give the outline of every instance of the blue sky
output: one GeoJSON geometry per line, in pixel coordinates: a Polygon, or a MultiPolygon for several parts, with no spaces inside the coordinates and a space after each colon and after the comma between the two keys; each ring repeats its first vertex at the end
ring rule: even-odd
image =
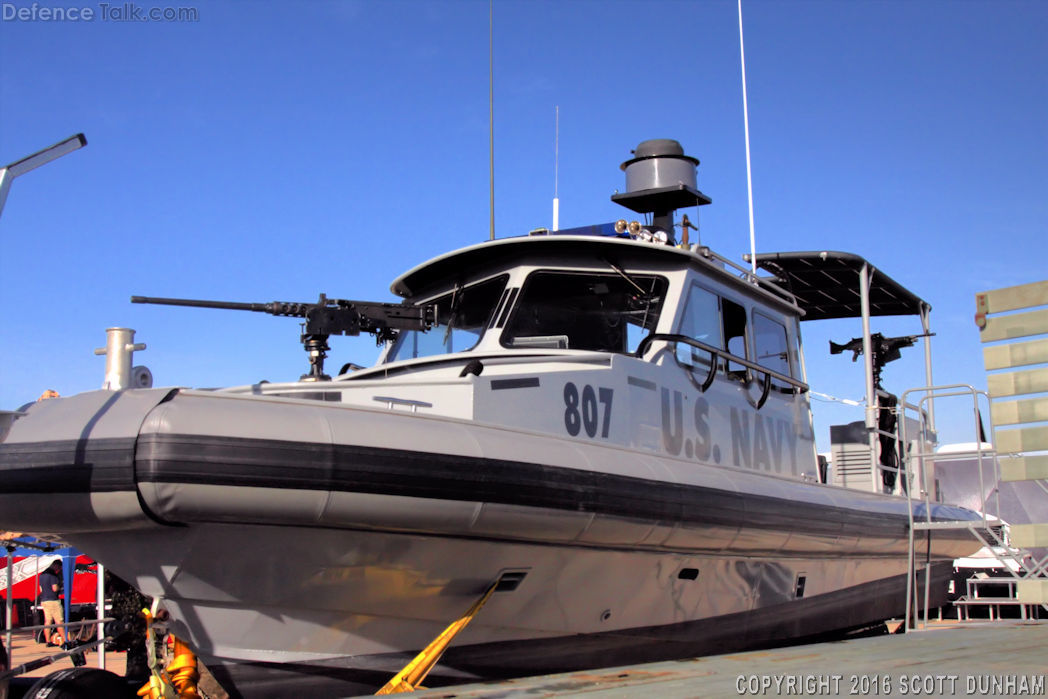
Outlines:
{"type": "MultiPolygon", "coordinates": [[[[196,7],[197,22],[118,22],[103,18],[100,4],[44,2],[37,6],[93,8],[93,22],[0,20],[0,162],[7,163],[80,131],[89,146],[15,180],[0,222],[0,408],[14,408],[51,387],[67,395],[101,386],[105,359],[93,355],[109,326],[135,327],[158,385],[212,386],[294,379],[307,368],[295,321],[253,314],[130,305],[130,294],[252,301],[314,300],[319,291],[337,297],[388,301],[391,278],[435,254],[488,238],[488,3],[483,1],[209,2],[138,2],[140,9],[196,7]]],[[[936,382],[986,384],[973,316],[975,292],[1047,278],[1048,2],[746,0],[744,7],[758,251],[841,249],[861,254],[932,304],[936,382]]],[[[608,197],[625,183],[618,166],[644,138],[676,138],[701,161],[698,186],[715,200],[700,215],[702,241],[736,260],[749,248],[736,5],[734,1],[494,1],[496,234],[505,237],[550,224],[554,180],[554,108],[559,105],[561,227],[615,220],[624,214],[608,197]]],[[[803,328],[812,388],[845,399],[862,397],[861,366],[827,352],[826,342],[860,335],[857,321],[803,328]]],[[[370,340],[334,338],[331,364],[372,362],[376,353],[370,340]]],[[[910,368],[890,364],[885,381],[896,392],[924,382],[920,350],[910,350],[910,368]]],[[[825,449],[828,424],[862,417],[819,401],[816,428],[825,449]]],[[[888,335],[920,332],[916,319],[894,319],[876,326],[888,335]]],[[[954,422],[944,407],[939,425],[948,440],[970,439],[954,422]]],[[[6,14],[31,3],[1,2],[6,14]]]]}

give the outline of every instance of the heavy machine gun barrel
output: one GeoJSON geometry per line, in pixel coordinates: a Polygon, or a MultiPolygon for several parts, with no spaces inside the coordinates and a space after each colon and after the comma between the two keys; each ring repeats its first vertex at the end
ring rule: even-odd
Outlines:
{"type": "Polygon", "coordinates": [[[272,313],[274,307],[280,302],[268,303],[254,303],[232,302],[155,297],[131,296],[131,303],[212,308],[232,310],[241,310],[272,313]]]}
{"type": "Polygon", "coordinates": [[[437,323],[437,308],[436,304],[418,305],[331,299],[320,293],[318,301],[314,303],[276,301],[268,303],[255,303],[135,296],[131,297],[131,303],[139,303],[261,312],[277,316],[297,317],[305,320],[301,341],[310,357],[311,370],[303,379],[320,380],[330,378],[323,374],[323,362],[328,349],[327,340],[330,335],[358,335],[362,332],[373,334],[379,344],[395,339],[399,329],[426,331],[437,323]]]}
{"type": "Polygon", "coordinates": [[[395,338],[395,330],[408,329],[427,330],[436,323],[436,305],[413,306],[394,303],[368,302],[339,299],[329,299],[322,293],[316,303],[276,301],[267,303],[255,303],[135,296],[131,296],[131,303],[137,303],[265,312],[272,315],[304,318],[306,322],[305,333],[316,335],[357,335],[363,332],[374,333],[380,342],[395,338]]]}

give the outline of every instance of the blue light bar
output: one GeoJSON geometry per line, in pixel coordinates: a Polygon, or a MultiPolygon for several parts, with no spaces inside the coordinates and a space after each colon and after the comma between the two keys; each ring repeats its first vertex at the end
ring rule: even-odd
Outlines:
{"type": "Polygon", "coordinates": [[[629,238],[628,233],[618,234],[615,230],[615,222],[600,224],[563,229],[556,231],[551,231],[549,235],[581,235],[629,238]]]}

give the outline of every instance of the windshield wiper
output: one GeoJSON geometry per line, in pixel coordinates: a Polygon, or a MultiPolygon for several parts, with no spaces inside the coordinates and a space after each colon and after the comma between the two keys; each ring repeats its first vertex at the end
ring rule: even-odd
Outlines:
{"type": "Polygon", "coordinates": [[[651,304],[655,297],[655,291],[656,283],[655,278],[651,280],[652,290],[646,291],[631,277],[619,266],[607,259],[603,257],[603,261],[615,272],[634,288],[638,292],[639,296],[638,300],[644,301],[644,312],[641,323],[641,327],[647,328],[648,319],[651,309],[651,304]]]}
{"type": "Polygon", "coordinates": [[[643,288],[638,284],[620,267],[606,258],[602,259],[608,266],[637,290],[637,292],[643,295],[647,295],[643,288]]]}
{"type": "Polygon", "coordinates": [[[456,284],[454,289],[451,303],[449,313],[448,323],[442,339],[442,345],[446,345],[450,337],[461,300],[461,284],[456,284]]]}

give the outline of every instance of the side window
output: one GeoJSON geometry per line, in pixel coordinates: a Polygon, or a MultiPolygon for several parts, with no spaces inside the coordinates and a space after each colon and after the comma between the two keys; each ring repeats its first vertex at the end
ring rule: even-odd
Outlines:
{"type": "MultiPolygon", "coordinates": [[[[720,298],[715,294],[697,285],[692,284],[686,303],[679,333],[712,346],[723,349],[722,326],[720,315],[720,298]]],[[[683,344],[677,344],[677,358],[682,365],[692,367],[696,365],[709,368],[710,363],[709,353],[683,344]]]]}
{"type": "MultiPolygon", "coordinates": [[[[746,329],[747,321],[745,308],[739,304],[726,299],[722,299],[723,330],[726,350],[739,358],[747,358],[746,341],[746,329]]],[[[745,367],[728,362],[727,367],[728,372],[745,372],[745,367]]]]}
{"type": "Polygon", "coordinates": [[[789,348],[786,329],[782,324],[760,313],[754,313],[753,332],[757,363],[786,376],[791,376],[789,357],[789,348]]]}

